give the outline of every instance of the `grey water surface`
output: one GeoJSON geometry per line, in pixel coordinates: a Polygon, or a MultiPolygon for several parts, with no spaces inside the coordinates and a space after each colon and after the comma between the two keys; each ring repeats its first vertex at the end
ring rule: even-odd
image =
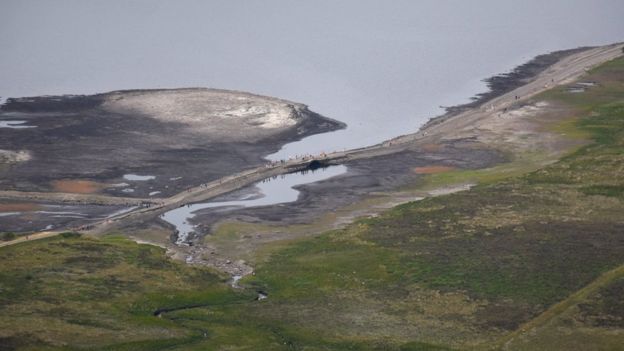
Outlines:
{"type": "Polygon", "coordinates": [[[37,126],[24,125],[22,124],[28,123],[28,121],[18,120],[2,120],[4,121],[0,121],[0,128],[19,129],[37,128],[35,127],[37,126]]]}
{"type": "Polygon", "coordinates": [[[347,130],[309,137],[302,141],[289,144],[271,159],[298,154],[325,152],[374,144],[389,138],[414,131],[427,120],[443,111],[440,107],[465,103],[472,96],[486,89],[482,79],[511,69],[536,55],[556,50],[624,41],[624,0],[482,0],[478,1],[400,0],[393,1],[347,0],[294,1],[280,0],[251,1],[63,0],[54,1],[2,0],[0,4],[0,94],[3,98],[55,94],[88,94],[120,89],[185,87],[196,86],[241,90],[288,99],[308,104],[313,111],[347,123],[347,130]]]}
{"type": "Polygon", "coordinates": [[[265,206],[296,201],[300,192],[293,187],[304,184],[317,182],[323,180],[345,173],[348,167],[341,165],[318,169],[281,175],[266,179],[257,183],[253,186],[256,190],[255,194],[249,194],[239,199],[228,201],[216,201],[184,205],[176,209],[164,213],[162,219],[173,225],[178,232],[177,244],[184,244],[187,240],[190,234],[195,231],[195,227],[190,220],[194,217],[196,212],[200,210],[212,208],[221,208],[225,210],[233,208],[265,206]]]}
{"type": "MultiPolygon", "coordinates": [[[[240,90],[307,103],[314,112],[348,123],[348,129],[309,137],[286,145],[269,159],[340,150],[371,145],[396,136],[416,131],[425,121],[445,111],[442,107],[465,103],[473,96],[486,90],[482,79],[508,71],[537,55],[556,50],[607,44],[624,40],[624,0],[482,0],[478,1],[402,0],[331,0],[299,1],[277,0],[253,1],[60,0],[54,1],[0,0],[0,94],[1,98],[61,94],[89,94],[122,89],[206,87],[240,90]]],[[[295,200],[297,193],[287,181],[274,183],[271,189],[263,189],[264,198],[249,200],[243,205],[263,205],[295,200]]],[[[168,213],[165,219],[177,225],[183,237],[194,228],[186,221],[197,209],[243,203],[200,204],[168,213]]],[[[307,177],[296,182],[310,182],[318,179],[307,177]]],[[[11,128],[27,127],[19,125],[5,125],[11,128]]]]}

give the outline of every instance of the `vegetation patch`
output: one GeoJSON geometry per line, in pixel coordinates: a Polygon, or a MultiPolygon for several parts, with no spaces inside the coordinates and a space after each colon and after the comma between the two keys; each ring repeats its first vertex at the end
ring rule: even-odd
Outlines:
{"type": "Polygon", "coordinates": [[[108,346],[104,349],[157,350],[164,345],[179,344],[197,336],[193,330],[187,330],[152,314],[158,309],[173,310],[187,306],[213,304],[252,299],[249,295],[232,292],[224,282],[224,277],[210,271],[186,266],[168,259],[163,249],[148,245],[140,245],[119,237],[108,237],[101,239],[84,238],[74,233],[63,233],[57,237],[0,248],[0,265],[0,337],[7,342],[2,345],[15,345],[7,349],[57,347],[68,345],[85,349],[121,343],[119,347],[108,346]]]}
{"type": "Polygon", "coordinates": [[[423,167],[418,167],[414,168],[414,172],[418,174],[434,174],[438,173],[447,172],[454,169],[453,167],[445,166],[425,166],[423,167]]]}
{"type": "Polygon", "coordinates": [[[584,324],[590,326],[617,329],[624,329],[624,301],[622,298],[624,295],[624,277],[621,277],[610,284],[600,289],[592,300],[579,304],[579,320],[584,324]]]}
{"type": "Polygon", "coordinates": [[[5,241],[9,241],[13,240],[18,237],[17,236],[15,233],[11,232],[4,232],[0,233],[0,240],[5,241]]]}

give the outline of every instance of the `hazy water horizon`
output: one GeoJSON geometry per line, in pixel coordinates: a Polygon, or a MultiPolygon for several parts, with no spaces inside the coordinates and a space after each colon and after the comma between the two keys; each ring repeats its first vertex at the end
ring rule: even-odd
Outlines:
{"type": "Polygon", "coordinates": [[[228,1],[88,1],[66,0],[52,2],[2,0],[0,4],[0,47],[4,48],[0,60],[0,97],[99,93],[113,90],[191,87],[204,87],[239,90],[306,103],[313,111],[348,124],[347,130],[309,137],[302,142],[289,144],[276,157],[365,146],[417,130],[428,119],[444,112],[440,107],[467,103],[471,97],[486,90],[483,79],[509,70],[539,54],[582,46],[602,45],[624,40],[624,2],[611,0],[591,1],[481,1],[477,3],[460,1],[334,1],[294,2],[277,0],[258,2],[228,1]]]}

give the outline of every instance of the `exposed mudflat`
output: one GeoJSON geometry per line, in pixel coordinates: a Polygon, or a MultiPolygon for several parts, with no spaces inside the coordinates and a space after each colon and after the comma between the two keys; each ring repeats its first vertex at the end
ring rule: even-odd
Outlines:
{"type": "Polygon", "coordinates": [[[0,159],[4,165],[0,169],[0,189],[26,191],[58,191],[59,184],[65,184],[64,190],[75,188],[80,192],[90,191],[117,196],[146,198],[158,191],[158,196],[168,196],[193,186],[264,163],[263,156],[276,152],[283,144],[314,134],[343,128],[344,124],[313,113],[304,105],[278,99],[238,92],[208,89],[178,89],[174,90],[151,90],[121,91],[88,96],[50,96],[10,99],[0,108],[0,120],[19,120],[38,127],[20,129],[0,128],[0,159]],[[126,174],[150,175],[150,179],[123,179],[126,174]]]}
{"type": "Polygon", "coordinates": [[[94,221],[104,219],[112,214],[132,207],[119,205],[113,206],[104,206],[80,204],[66,204],[51,202],[28,202],[12,200],[2,200],[0,207],[0,232],[33,232],[51,230],[66,230],[75,229],[88,225],[94,221]]]}
{"type": "MultiPolygon", "coordinates": [[[[348,167],[347,173],[322,181],[294,187],[300,191],[298,201],[285,204],[280,204],[258,207],[232,209],[214,208],[197,211],[192,223],[197,225],[199,237],[210,234],[212,225],[221,220],[235,220],[252,223],[258,222],[289,225],[309,223],[323,214],[354,203],[373,193],[394,190],[402,186],[418,182],[422,176],[415,169],[422,167],[439,167],[465,169],[476,169],[483,168],[505,161],[504,155],[496,150],[484,148],[484,146],[466,139],[437,145],[433,148],[416,148],[393,154],[349,161],[344,164],[348,167]]],[[[213,200],[223,201],[244,197],[255,192],[255,187],[251,186],[213,200]]]]}

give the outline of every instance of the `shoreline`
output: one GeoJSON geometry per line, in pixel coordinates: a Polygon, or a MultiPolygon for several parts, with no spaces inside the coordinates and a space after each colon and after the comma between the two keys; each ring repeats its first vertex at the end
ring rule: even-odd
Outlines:
{"type": "Polygon", "coordinates": [[[10,167],[2,168],[3,191],[16,191],[34,194],[60,191],[53,187],[52,181],[73,179],[90,182],[101,189],[97,194],[103,197],[125,197],[152,200],[152,191],[159,190],[161,197],[171,196],[191,186],[218,179],[243,170],[262,165],[266,162],[265,157],[279,150],[283,145],[312,135],[345,128],[344,123],[325,117],[308,109],[306,105],[269,97],[223,90],[197,89],[170,90],[171,102],[190,101],[193,105],[187,108],[191,113],[201,114],[205,105],[213,106],[211,101],[224,95],[230,99],[223,101],[223,106],[214,106],[215,111],[205,110],[207,130],[198,130],[196,116],[186,117],[194,124],[187,124],[172,118],[166,104],[163,109],[165,115],[161,116],[137,113],[127,114],[122,111],[108,111],[102,102],[127,94],[118,92],[89,96],[71,96],[22,98],[14,99],[0,109],[0,118],[14,118],[16,113],[36,127],[16,133],[6,129],[0,129],[0,157],[5,153],[23,151],[25,160],[37,158],[29,162],[12,162],[10,167]],[[146,174],[156,177],[143,182],[130,182],[123,178],[126,174],[146,174]],[[189,91],[209,94],[205,102],[193,95],[186,95],[189,91]],[[261,123],[272,123],[272,119],[278,119],[276,126],[264,127],[261,123]],[[227,113],[241,112],[246,115],[230,117],[227,113]],[[129,184],[132,190],[114,185],[129,184]],[[258,106],[257,112],[248,106],[258,106]]]}
{"type": "MultiPolygon", "coordinates": [[[[397,137],[381,144],[327,155],[323,159],[315,160],[327,165],[348,163],[357,160],[364,160],[411,150],[429,142],[461,137],[462,128],[468,124],[496,116],[497,110],[483,108],[486,102],[478,106],[453,115],[433,125],[425,125],[419,132],[397,137]]],[[[309,167],[311,160],[295,160],[276,167],[253,169],[231,175],[221,179],[209,189],[194,189],[169,197],[165,205],[146,209],[140,209],[115,217],[106,223],[95,224],[95,228],[84,232],[93,234],[100,233],[120,225],[124,227],[153,218],[166,211],[182,204],[205,201],[241,188],[270,176],[291,172],[309,167]],[[111,222],[117,222],[112,227],[111,222]]],[[[540,92],[546,90],[582,75],[589,67],[621,55],[621,43],[583,50],[574,54],[567,55],[552,66],[546,67],[526,84],[506,93],[501,94],[486,103],[497,103],[498,110],[525,101],[540,92]],[[572,66],[572,70],[559,67],[561,71],[555,69],[557,65],[576,55],[581,61],[572,66]],[[557,81],[552,77],[553,86],[540,85],[545,77],[549,77],[548,72],[548,67],[556,74],[557,81]],[[510,103],[504,99],[517,90],[526,91],[520,100],[516,99],[510,103]],[[597,57],[592,56],[597,52],[597,57]]]]}
{"type": "MultiPolygon", "coordinates": [[[[470,120],[480,122],[497,117],[497,110],[483,109],[483,104],[475,108],[470,109],[459,114],[454,114],[443,122],[438,128],[445,127],[438,131],[434,130],[428,135],[423,135],[422,131],[398,138],[391,142],[329,155],[330,159],[325,161],[329,164],[344,164],[348,166],[353,162],[372,163],[374,158],[386,159],[391,155],[397,155],[404,151],[413,154],[423,146],[432,142],[446,144],[453,140],[462,140],[460,133],[448,133],[449,129],[454,130],[456,122],[465,122],[462,118],[465,114],[470,120]]],[[[536,88],[519,99],[514,99],[513,104],[519,105],[525,103],[540,92],[561,84],[566,84],[571,79],[575,79],[584,73],[587,68],[621,55],[620,44],[616,44],[602,47],[581,50],[575,53],[580,57],[581,61],[574,66],[571,73],[565,69],[561,71],[556,68],[554,74],[563,72],[565,77],[561,80],[557,79],[556,84],[549,86],[540,86],[541,73],[531,78],[529,82],[513,90],[501,94],[484,104],[507,98],[518,89],[524,90],[528,87],[536,88]],[[599,53],[598,58],[593,58],[595,50],[599,53]],[[599,55],[603,50],[607,52],[606,56],[599,55]],[[584,53],[588,53],[588,57],[583,60],[584,53]]],[[[261,218],[270,218],[276,215],[271,215],[270,205],[261,208],[236,211],[237,215],[227,216],[218,215],[212,220],[208,215],[209,224],[228,223],[232,217],[234,222],[239,218],[256,218],[260,214],[260,218],[250,223],[260,223],[271,224],[271,220],[266,221],[261,218]]],[[[310,189],[305,185],[300,187],[300,199],[296,202],[291,204],[289,208],[303,207],[308,215],[310,208],[321,208],[325,211],[335,211],[331,207],[319,206],[318,202],[310,202],[310,196],[314,197],[320,185],[310,185],[316,189],[310,189]],[[311,204],[309,208],[305,208],[306,204],[311,204]]],[[[231,271],[234,267],[217,262],[214,267],[223,271],[231,271]]],[[[443,187],[437,190],[460,191],[466,189],[465,185],[455,187],[443,187]]],[[[438,162],[448,162],[452,160],[448,155],[437,155],[438,162]]],[[[286,226],[299,224],[296,220],[294,222],[286,221],[286,223],[279,221],[273,224],[286,226]]],[[[421,193],[425,197],[437,195],[436,189],[421,193]]],[[[569,59],[571,55],[567,55],[557,60],[557,64],[569,59]]],[[[233,273],[240,273],[240,270],[251,271],[250,267],[246,265],[233,273]]],[[[465,147],[469,150],[478,143],[467,142],[465,147]]],[[[540,71],[543,73],[553,66],[546,66],[540,71]]],[[[487,166],[487,168],[504,161],[500,160],[487,166]]],[[[363,214],[373,214],[377,211],[364,211],[363,214]]],[[[296,217],[296,213],[289,213],[286,217],[296,217]]],[[[462,157],[470,155],[473,151],[468,151],[462,157]]],[[[328,193],[339,197],[335,191],[328,193]]],[[[352,220],[359,216],[350,216],[352,220]]],[[[402,199],[409,201],[409,196],[402,199]]],[[[195,246],[194,251],[201,250],[195,246]]],[[[487,165],[483,165],[476,168],[483,168],[487,165]]],[[[342,182],[346,176],[342,175],[342,182]]],[[[195,217],[203,216],[199,213],[195,217]]],[[[248,220],[243,219],[243,224],[248,220]]],[[[424,130],[430,130],[431,126],[424,130]]],[[[545,74],[548,78],[550,73],[545,74]]],[[[196,252],[193,256],[197,256],[196,252]]]]}
{"type": "MultiPolygon", "coordinates": [[[[446,112],[438,116],[434,116],[428,120],[420,127],[418,131],[423,130],[432,125],[440,123],[449,118],[473,108],[476,108],[521,86],[529,83],[540,74],[559,61],[574,54],[601,47],[602,46],[584,46],[571,49],[558,50],[536,56],[522,64],[515,67],[508,73],[497,74],[481,80],[487,87],[487,91],[476,94],[470,98],[471,102],[445,107],[446,112]]],[[[618,45],[616,43],[609,45],[618,45]]]]}

